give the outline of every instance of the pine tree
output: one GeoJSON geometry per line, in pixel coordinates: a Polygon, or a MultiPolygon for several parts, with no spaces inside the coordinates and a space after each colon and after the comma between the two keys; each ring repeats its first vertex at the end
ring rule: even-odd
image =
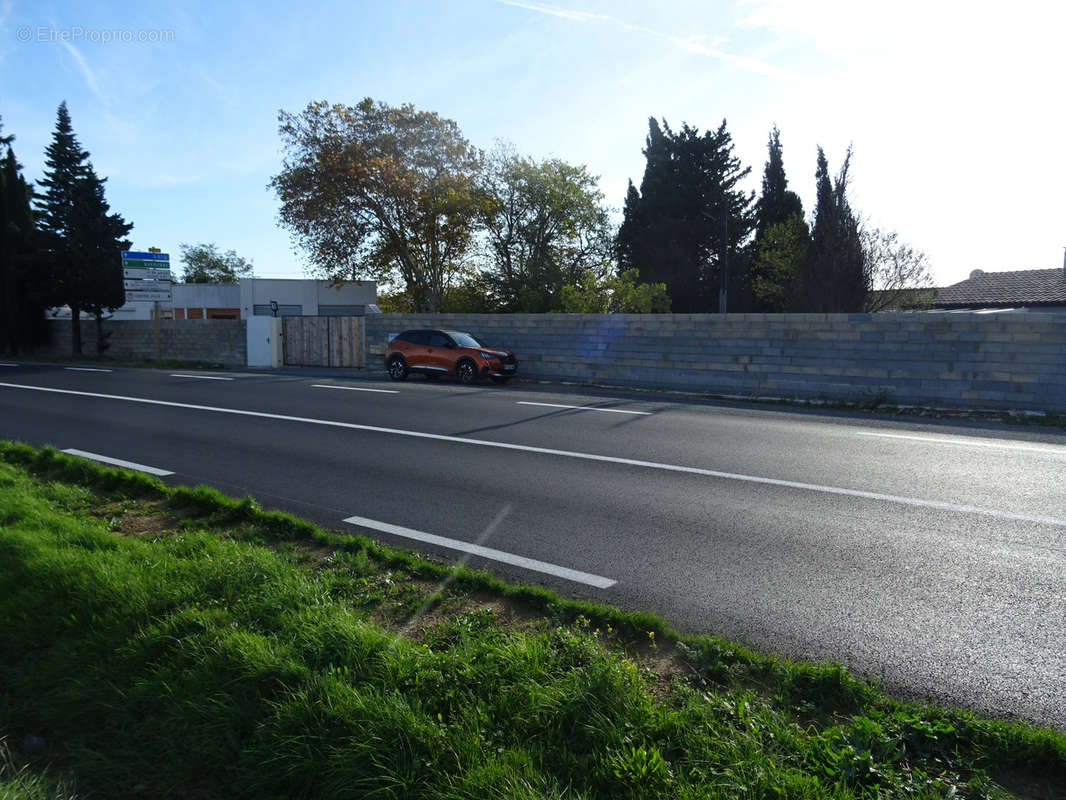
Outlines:
{"type": "Polygon", "coordinates": [[[75,355],[82,352],[80,317],[82,309],[94,313],[99,321],[103,310],[116,308],[124,302],[120,251],[129,244],[123,240],[132,227],[116,214],[111,214],[104,198],[103,179],[97,177],[88,160],[90,154],[82,149],[74,134],[65,101],[60,104],[52,143],[46,149],[45,178],[39,182],[45,191],[39,198],[40,226],[45,237],[53,270],[53,303],[70,306],[72,321],[72,348],[75,355]]]}
{"type": "Polygon", "coordinates": [[[76,182],[71,230],[66,243],[77,271],[85,280],[79,290],[81,306],[96,317],[97,345],[98,354],[105,349],[102,321],[104,311],[112,311],[126,303],[121,256],[121,251],[129,248],[130,242],[125,238],[132,228],[121,216],[109,213],[110,209],[104,197],[104,179],[99,178],[89,163],[84,176],[76,182]]]}

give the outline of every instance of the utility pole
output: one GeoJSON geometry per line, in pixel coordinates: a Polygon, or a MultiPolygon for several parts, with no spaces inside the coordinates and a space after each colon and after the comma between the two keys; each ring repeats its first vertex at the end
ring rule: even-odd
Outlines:
{"type": "Polygon", "coordinates": [[[719,314],[726,314],[728,306],[729,270],[729,251],[728,228],[728,214],[723,211],[721,218],[722,226],[721,280],[721,284],[719,292],[719,314]]]}
{"type": "Polygon", "coordinates": [[[719,254],[720,268],[719,313],[726,314],[728,307],[729,270],[728,210],[722,209],[720,214],[716,215],[700,210],[701,215],[710,220],[720,222],[721,226],[721,249],[719,254]]]}

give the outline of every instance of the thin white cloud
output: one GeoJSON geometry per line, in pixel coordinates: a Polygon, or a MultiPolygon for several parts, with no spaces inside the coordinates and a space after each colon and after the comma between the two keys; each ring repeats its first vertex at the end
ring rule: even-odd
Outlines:
{"type": "Polygon", "coordinates": [[[526,2],[518,0],[496,0],[502,4],[575,21],[583,22],[596,20],[607,21],[615,21],[611,16],[560,8],[559,7],[526,2]]]}
{"type": "Polygon", "coordinates": [[[719,59],[741,69],[752,73],[766,76],[790,83],[802,83],[806,78],[795,71],[775,66],[749,57],[731,54],[716,47],[701,44],[700,40],[705,37],[671,37],[671,42],[679,49],[696,54],[719,59]]]}
{"type": "Polygon", "coordinates": [[[520,0],[494,0],[498,3],[577,22],[605,22],[658,39],[679,50],[694,54],[718,59],[742,70],[792,83],[798,83],[804,80],[803,75],[745,56],[740,56],[723,51],[714,46],[725,42],[728,38],[719,34],[712,39],[712,46],[700,44],[705,35],[682,37],[664,33],[654,29],[627,22],[614,16],[563,8],[520,0]]]}
{"type": "Polygon", "coordinates": [[[72,57],[86,84],[90,91],[106,104],[109,104],[109,98],[104,95],[101,90],[95,74],[88,64],[84,57],[73,44],[61,38],[59,42],[63,47],[72,57]]]}

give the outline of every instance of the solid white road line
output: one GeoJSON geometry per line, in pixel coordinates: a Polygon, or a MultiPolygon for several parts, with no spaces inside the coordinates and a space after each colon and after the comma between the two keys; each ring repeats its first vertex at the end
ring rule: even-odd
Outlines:
{"type": "Polygon", "coordinates": [[[354,391],[381,393],[399,393],[399,390],[391,390],[368,388],[330,385],[312,384],[312,388],[317,388],[336,389],[354,391]]]}
{"type": "Polygon", "coordinates": [[[953,438],[931,437],[915,435],[881,433],[875,432],[856,432],[856,435],[874,437],[964,446],[1000,449],[1062,456],[1066,456],[1066,447],[1062,447],[1031,445],[1020,443],[1003,443],[981,440],[974,440],[964,437],[953,438]]]}
{"type": "Polygon", "coordinates": [[[560,408],[584,411],[592,411],[638,415],[652,415],[653,412],[634,411],[628,410],[604,408],[584,406],[524,401],[517,401],[517,404],[523,405],[560,408]]]}
{"type": "Polygon", "coordinates": [[[0,367],[17,367],[21,365],[14,363],[0,363],[0,367]]]}
{"type": "Polygon", "coordinates": [[[206,380],[229,381],[234,381],[233,377],[212,376],[206,375],[184,374],[170,374],[170,377],[189,378],[206,380]]]}
{"type": "Polygon", "coordinates": [[[1032,522],[1066,528],[1066,518],[1060,518],[1016,513],[980,507],[845,488],[828,486],[648,461],[463,437],[272,413],[92,392],[0,382],[0,387],[113,400],[160,406],[221,413],[318,425],[414,438],[572,458],[766,485],[887,502],[917,507],[980,515],[1005,520],[1032,522]]]}
{"type": "Polygon", "coordinates": [[[342,520],[346,523],[471,554],[480,557],[559,577],[603,589],[608,588],[616,584],[615,580],[490,548],[460,540],[448,538],[358,516],[354,516],[342,520]]]}
{"type": "Polygon", "coordinates": [[[117,466],[142,472],[162,477],[175,474],[173,472],[154,467],[79,450],[77,449],[69,448],[63,450],[64,453],[92,460],[117,466]]]}
{"type": "Polygon", "coordinates": [[[109,369],[97,368],[87,368],[71,367],[67,366],[69,367],[64,367],[65,370],[72,371],[100,372],[110,373],[114,370],[109,369]]]}

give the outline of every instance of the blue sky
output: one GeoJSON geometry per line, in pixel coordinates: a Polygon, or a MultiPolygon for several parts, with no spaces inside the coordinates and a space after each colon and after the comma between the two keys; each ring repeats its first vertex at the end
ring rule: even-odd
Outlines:
{"type": "Polygon", "coordinates": [[[640,181],[648,116],[709,129],[726,118],[741,159],[753,169],[749,188],[757,190],[770,126],[780,126],[789,180],[811,210],[816,144],[822,144],[835,171],[849,142],[854,144],[852,203],[872,224],[893,229],[929,255],[938,285],[962,280],[975,268],[993,270],[1054,267],[1062,264],[1066,227],[1062,32],[1066,26],[1066,4],[1021,0],[1012,4],[944,1],[867,3],[850,0],[747,0],[650,4],[643,2],[484,0],[247,4],[119,2],[99,4],[0,1],[0,115],[29,177],[39,178],[58,103],[66,98],[77,134],[107,184],[111,206],[133,223],[135,248],[158,246],[177,257],[179,243],[214,242],[254,260],[257,276],[300,277],[304,263],[276,222],[277,202],[266,186],[280,165],[277,110],[300,111],[311,99],[352,104],[367,96],[393,104],[408,102],[456,120],[472,144],[489,149],[497,138],[512,141],[521,153],[589,165],[611,206],[621,207],[627,179],[640,181]]]}

